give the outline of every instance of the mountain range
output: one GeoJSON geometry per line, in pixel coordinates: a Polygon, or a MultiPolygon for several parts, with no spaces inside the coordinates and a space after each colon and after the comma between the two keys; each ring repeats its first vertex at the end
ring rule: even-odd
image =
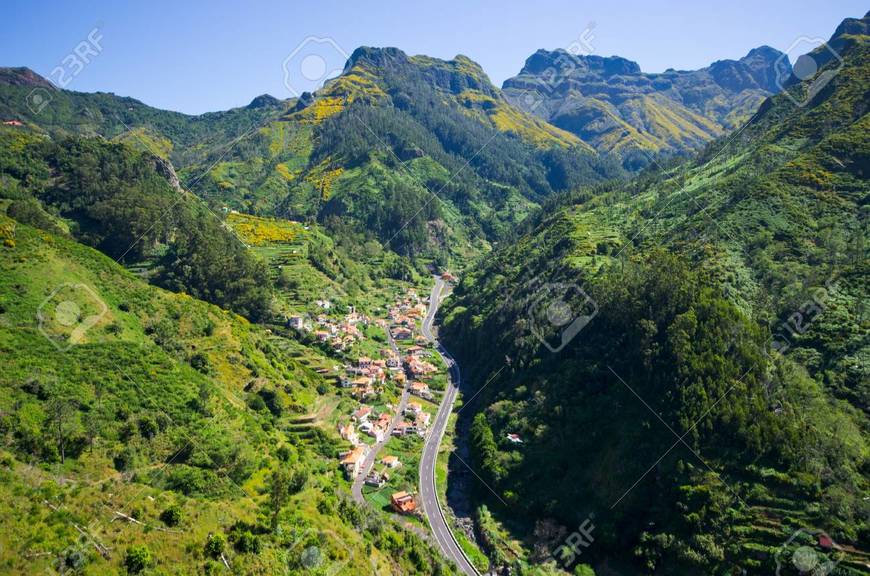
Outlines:
{"type": "MultiPolygon", "coordinates": [[[[0,567],[14,574],[50,569],[61,573],[298,573],[338,566],[341,573],[458,574],[427,536],[425,523],[354,503],[334,460],[350,442],[335,431],[360,404],[341,387],[338,369],[395,343],[367,320],[357,331],[365,341],[350,352],[325,345],[323,334],[288,328],[289,319],[385,315],[394,302],[431,289],[431,273],[458,274],[438,317],[440,340],[462,367],[462,403],[436,475],[456,542],[482,572],[526,574],[798,574],[811,552],[828,575],[869,573],[868,436],[870,429],[867,217],[870,159],[870,15],[844,20],[828,42],[809,55],[816,71],[766,45],[700,70],[645,73],[629,59],[539,50],[499,89],[472,59],[411,56],[396,48],[360,47],[321,89],[288,100],[260,94],[244,107],[194,116],[156,109],[127,96],[60,90],[28,68],[0,68],[0,390],[0,496],[0,567]],[[566,543],[594,523],[592,546],[566,555],[566,543]],[[47,319],[46,304],[64,313],[47,319]]],[[[370,403],[381,411],[399,403],[402,391],[387,387],[370,403]]],[[[403,456],[408,465],[391,474],[415,484],[417,456],[403,456]]]]}
{"type": "Polygon", "coordinates": [[[781,85],[792,76],[788,56],[768,46],[753,49],[740,60],[720,60],[703,69],[692,71],[667,70],[659,74],[643,73],[637,63],[617,56],[576,55],[562,49],[553,51],[540,50],[528,58],[519,74],[505,81],[502,90],[508,101],[579,137],[599,151],[618,154],[628,167],[649,165],[651,157],[687,153],[738,127],[748,120],[765,98],[781,90],[781,85]]]}

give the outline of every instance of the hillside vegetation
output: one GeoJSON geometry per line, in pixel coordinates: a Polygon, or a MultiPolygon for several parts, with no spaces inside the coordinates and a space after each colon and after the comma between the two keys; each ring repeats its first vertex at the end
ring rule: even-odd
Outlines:
{"type": "Polygon", "coordinates": [[[796,530],[824,530],[849,551],[836,552],[840,573],[864,572],[868,554],[867,463],[868,349],[867,185],[870,52],[866,19],[846,21],[832,39],[844,61],[827,85],[800,107],[810,83],[799,83],[763,103],[757,116],[739,134],[716,141],[695,162],[645,175],[629,184],[584,188],[552,200],[544,213],[528,222],[526,233],[465,277],[443,313],[449,349],[455,350],[473,382],[488,382],[475,400],[471,436],[475,467],[508,505],[507,510],[484,489],[478,494],[505,517],[522,521],[527,539],[547,521],[572,529],[593,512],[598,530],[591,553],[598,562],[626,562],[624,550],[632,550],[631,566],[646,573],[724,573],[738,568],[756,574],[773,572],[782,547],[796,530]],[[592,316],[587,325],[556,354],[545,350],[542,339],[558,349],[562,330],[548,307],[565,292],[574,314],[592,316]],[[521,447],[506,441],[508,432],[523,438],[521,447]]]}

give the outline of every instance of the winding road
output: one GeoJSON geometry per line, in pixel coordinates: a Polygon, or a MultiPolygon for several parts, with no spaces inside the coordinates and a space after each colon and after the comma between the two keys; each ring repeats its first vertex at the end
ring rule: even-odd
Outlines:
{"type": "Polygon", "coordinates": [[[445,556],[456,564],[462,573],[471,576],[481,576],[479,572],[470,561],[456,540],[447,522],[438,497],[435,472],[438,453],[460,385],[460,371],[455,361],[437,340],[432,332],[432,326],[440,303],[441,295],[445,282],[439,277],[435,277],[435,284],[431,292],[428,312],[422,323],[422,332],[424,337],[435,344],[436,350],[448,366],[448,383],[434,422],[425,441],[419,472],[420,482],[419,499],[430,526],[437,545],[445,556]]]}

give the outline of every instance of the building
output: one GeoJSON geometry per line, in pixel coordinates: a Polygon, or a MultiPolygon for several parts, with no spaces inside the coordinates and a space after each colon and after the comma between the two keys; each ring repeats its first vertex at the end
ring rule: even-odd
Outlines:
{"type": "Polygon", "coordinates": [[[356,430],[352,424],[349,423],[345,425],[339,425],[338,430],[340,435],[342,439],[349,441],[355,447],[359,442],[359,438],[356,430]]]}
{"type": "Polygon", "coordinates": [[[389,468],[399,468],[402,464],[397,456],[393,455],[389,455],[383,457],[380,461],[383,465],[389,468]]]}
{"type": "Polygon", "coordinates": [[[513,433],[509,433],[506,437],[508,441],[509,441],[514,444],[521,444],[524,442],[523,441],[518,434],[513,433]]]}
{"type": "Polygon", "coordinates": [[[366,485],[378,488],[382,488],[386,483],[390,477],[385,473],[380,473],[373,470],[366,477],[364,481],[366,485]]]}
{"type": "Polygon", "coordinates": [[[340,454],[340,463],[349,479],[355,478],[359,473],[362,464],[368,454],[368,447],[362,444],[355,447],[351,450],[340,454]]]}
{"type": "Polygon", "coordinates": [[[395,340],[408,340],[412,339],[413,333],[408,329],[403,327],[399,327],[392,330],[392,335],[395,340]]]}
{"type": "Polygon", "coordinates": [[[373,409],[369,406],[362,406],[353,413],[351,417],[353,421],[360,423],[367,421],[373,409]]]}
{"type": "Polygon", "coordinates": [[[425,399],[432,399],[433,397],[432,393],[427,384],[420,382],[413,382],[410,386],[410,393],[425,399]]]}
{"type": "Polygon", "coordinates": [[[419,432],[425,432],[428,428],[431,419],[431,415],[427,412],[423,411],[416,414],[415,418],[415,422],[417,426],[419,432]]]}
{"type": "Polygon", "coordinates": [[[405,421],[399,421],[394,427],[392,431],[392,435],[402,437],[412,431],[412,426],[409,422],[405,421]]]}
{"type": "Polygon", "coordinates": [[[417,508],[417,504],[414,495],[404,491],[398,492],[391,495],[391,507],[397,512],[401,514],[411,514],[415,512],[417,508]]]}

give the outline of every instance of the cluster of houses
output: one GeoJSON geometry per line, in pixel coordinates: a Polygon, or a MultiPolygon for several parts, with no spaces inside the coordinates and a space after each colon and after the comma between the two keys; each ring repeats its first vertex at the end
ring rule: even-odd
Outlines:
{"type": "Polygon", "coordinates": [[[401,361],[388,350],[382,352],[387,359],[373,359],[364,356],[359,358],[356,365],[343,367],[344,375],[340,377],[340,387],[352,390],[352,395],[361,401],[365,400],[376,395],[388,377],[400,385],[404,385],[407,377],[402,369],[401,361]]]}
{"type": "MultiPolygon", "coordinates": [[[[365,338],[361,329],[370,323],[369,317],[356,311],[352,306],[349,311],[340,321],[321,313],[313,319],[303,316],[292,316],[287,319],[287,325],[291,328],[304,332],[311,332],[318,341],[330,344],[337,351],[346,351],[356,342],[365,338]]],[[[317,301],[323,310],[330,310],[331,304],[327,301],[317,301]]]]}
{"type": "Polygon", "coordinates": [[[422,319],[426,313],[427,307],[413,290],[408,290],[404,297],[399,298],[395,304],[388,310],[388,328],[393,338],[398,341],[405,341],[413,339],[417,320],[422,319]]]}
{"type": "Polygon", "coordinates": [[[431,414],[425,411],[420,403],[412,400],[408,403],[403,412],[403,418],[390,428],[393,416],[390,412],[386,410],[376,415],[371,406],[361,405],[356,411],[351,414],[350,422],[343,423],[338,426],[339,435],[355,447],[362,444],[360,434],[368,435],[376,442],[381,442],[386,439],[388,434],[398,437],[403,437],[415,434],[424,436],[430,426],[431,414]]]}

